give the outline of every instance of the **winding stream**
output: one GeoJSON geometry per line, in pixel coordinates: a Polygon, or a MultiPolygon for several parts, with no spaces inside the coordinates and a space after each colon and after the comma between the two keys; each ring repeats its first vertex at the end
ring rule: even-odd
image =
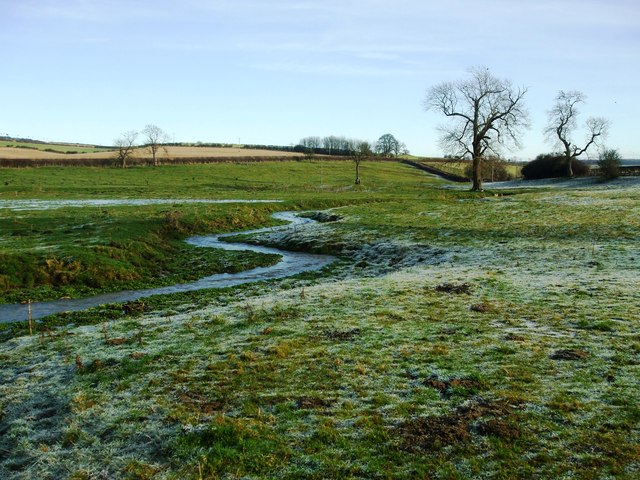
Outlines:
{"type": "MultiPolygon", "coordinates": [[[[269,227],[248,231],[223,234],[191,237],[185,242],[199,247],[218,248],[226,250],[247,250],[260,253],[277,254],[283,258],[276,264],[268,267],[260,267],[241,272],[216,274],[191,282],[162,287],[108,293],[92,297],[77,299],[64,299],[32,303],[32,318],[37,319],[49,315],[69,311],[78,311],[105,304],[126,302],[153,295],[183,292],[205,289],[227,287],[257,281],[281,278],[308,271],[318,270],[336,260],[334,256],[288,251],[243,243],[231,243],[223,241],[223,238],[243,233],[257,233],[294,228],[315,221],[297,216],[294,212],[279,212],[272,215],[276,219],[290,222],[287,226],[269,227]]],[[[23,321],[28,320],[28,306],[24,304],[0,304],[0,323],[23,321]]]]}

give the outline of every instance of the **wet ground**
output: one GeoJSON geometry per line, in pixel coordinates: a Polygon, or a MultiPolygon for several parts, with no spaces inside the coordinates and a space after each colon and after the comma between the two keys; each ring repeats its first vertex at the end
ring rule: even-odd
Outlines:
{"type": "Polygon", "coordinates": [[[0,200],[0,209],[6,209],[14,211],[35,210],[45,210],[69,207],[103,207],[126,206],[140,206],[162,204],[183,204],[187,203],[212,204],[245,203],[278,203],[282,200],[221,199],[223,200],[199,199],[96,199],[94,200],[0,200]]]}
{"type": "MultiPolygon", "coordinates": [[[[44,302],[31,303],[32,318],[37,319],[50,315],[67,311],[78,311],[105,304],[128,302],[147,296],[233,286],[251,282],[281,278],[308,271],[317,271],[335,260],[334,256],[287,251],[243,243],[230,243],[221,239],[243,233],[259,233],[282,229],[295,229],[302,225],[314,222],[314,220],[297,216],[294,212],[277,212],[272,217],[291,223],[277,227],[270,227],[244,232],[237,232],[220,235],[197,236],[189,238],[187,242],[198,247],[240,251],[250,251],[268,254],[279,254],[282,258],[277,264],[267,267],[261,267],[237,273],[227,273],[211,275],[192,282],[156,288],[115,292],[82,299],[66,299],[44,302]]],[[[0,324],[28,320],[28,306],[24,304],[0,305],[0,324]]]]}

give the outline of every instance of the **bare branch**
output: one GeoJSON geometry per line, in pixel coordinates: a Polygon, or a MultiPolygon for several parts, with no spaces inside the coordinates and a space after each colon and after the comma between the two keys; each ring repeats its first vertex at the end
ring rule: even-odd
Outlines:
{"type": "Polygon", "coordinates": [[[440,127],[441,132],[440,145],[446,152],[461,157],[470,156],[474,163],[473,178],[473,190],[481,189],[480,165],[483,156],[488,152],[497,153],[503,147],[520,146],[519,139],[521,130],[529,126],[528,113],[523,104],[523,98],[527,91],[526,88],[515,89],[509,81],[496,78],[485,67],[470,68],[470,78],[457,82],[445,82],[432,87],[427,93],[424,104],[426,109],[437,111],[450,119],[450,123],[445,127],[440,127]]]}
{"type": "Polygon", "coordinates": [[[584,147],[577,146],[572,137],[577,125],[576,119],[579,112],[578,106],[586,101],[586,96],[580,91],[560,91],[556,97],[554,106],[548,113],[549,120],[544,132],[548,139],[561,148],[566,163],[568,176],[573,176],[572,161],[577,157],[585,153],[593,145],[597,145],[599,140],[605,137],[608,133],[609,123],[606,119],[599,117],[588,118],[585,124],[587,131],[584,147]]]}
{"type": "Polygon", "coordinates": [[[135,147],[138,134],[138,131],[130,130],[123,133],[119,138],[114,141],[114,144],[117,148],[117,155],[116,157],[122,168],[126,168],[127,164],[127,160],[133,157],[133,151],[135,147]]]}
{"type": "Polygon", "coordinates": [[[162,148],[162,144],[167,142],[169,137],[161,128],[157,126],[152,124],[147,124],[141,132],[145,135],[146,145],[149,151],[152,155],[154,167],[158,165],[157,154],[158,150],[162,148]]]}
{"type": "Polygon", "coordinates": [[[585,147],[579,150],[575,149],[575,155],[576,157],[586,152],[591,145],[598,145],[599,140],[606,138],[610,124],[609,121],[602,117],[591,117],[586,120],[586,124],[588,131],[585,147]]]}

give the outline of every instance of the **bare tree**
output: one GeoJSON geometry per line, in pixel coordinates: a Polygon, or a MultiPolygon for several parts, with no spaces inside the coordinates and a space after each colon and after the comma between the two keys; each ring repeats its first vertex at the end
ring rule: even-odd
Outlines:
{"type": "Polygon", "coordinates": [[[441,133],[441,146],[447,152],[459,158],[472,158],[472,190],[477,191],[482,190],[481,162],[486,154],[498,155],[501,148],[507,146],[520,146],[519,137],[522,129],[529,126],[528,113],[523,103],[523,98],[527,91],[526,87],[515,89],[509,81],[496,78],[485,68],[478,67],[470,70],[471,79],[454,82],[445,82],[432,87],[427,93],[424,105],[427,110],[434,110],[443,114],[452,121],[449,125],[440,127],[441,133]]]}
{"type": "Polygon", "coordinates": [[[299,144],[304,147],[309,148],[315,150],[322,147],[322,140],[320,137],[316,136],[310,136],[304,138],[300,140],[299,144]]]}
{"type": "Polygon", "coordinates": [[[554,106],[548,113],[549,120],[545,132],[547,138],[557,145],[561,147],[567,167],[567,173],[568,177],[573,177],[572,161],[585,152],[600,139],[607,136],[609,125],[609,121],[601,117],[591,117],[586,120],[585,125],[587,131],[584,148],[579,148],[570,137],[576,129],[576,118],[578,114],[578,104],[585,102],[586,97],[581,91],[560,91],[556,97],[554,106]]]}
{"type": "Polygon", "coordinates": [[[410,153],[405,143],[401,142],[397,142],[395,150],[394,153],[396,158],[400,156],[401,155],[409,155],[410,153]]]}
{"type": "Polygon", "coordinates": [[[355,180],[355,184],[358,185],[361,183],[359,172],[359,169],[361,161],[373,155],[373,154],[370,142],[365,141],[358,142],[353,154],[353,158],[355,163],[355,172],[356,176],[355,180]]]}
{"type": "Polygon", "coordinates": [[[332,135],[323,138],[323,147],[331,154],[338,153],[336,152],[340,149],[341,141],[339,137],[332,135]]]}
{"type": "Polygon", "coordinates": [[[377,153],[378,153],[385,157],[389,157],[393,155],[398,156],[398,152],[400,148],[400,144],[398,140],[391,134],[388,133],[381,136],[376,143],[375,149],[377,153]]]}
{"type": "Polygon", "coordinates": [[[138,136],[138,131],[130,130],[125,132],[114,142],[117,149],[117,161],[121,164],[122,168],[126,168],[128,160],[133,157],[133,152],[135,148],[136,140],[138,136]]]}
{"type": "Polygon", "coordinates": [[[158,150],[162,148],[166,153],[166,148],[162,144],[167,142],[169,137],[160,127],[152,124],[147,124],[142,131],[142,132],[145,137],[145,143],[147,148],[152,155],[154,166],[158,166],[157,154],[158,150]]]}

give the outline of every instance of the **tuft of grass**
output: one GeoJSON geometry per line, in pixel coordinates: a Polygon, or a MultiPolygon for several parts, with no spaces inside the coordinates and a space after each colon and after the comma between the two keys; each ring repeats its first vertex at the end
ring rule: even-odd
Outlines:
{"type": "Polygon", "coordinates": [[[232,471],[237,477],[259,473],[264,474],[276,471],[285,464],[291,453],[284,443],[269,425],[263,422],[242,420],[223,417],[217,417],[209,423],[185,429],[184,433],[177,438],[175,447],[177,459],[187,465],[186,473],[203,478],[215,477],[232,471]]]}

